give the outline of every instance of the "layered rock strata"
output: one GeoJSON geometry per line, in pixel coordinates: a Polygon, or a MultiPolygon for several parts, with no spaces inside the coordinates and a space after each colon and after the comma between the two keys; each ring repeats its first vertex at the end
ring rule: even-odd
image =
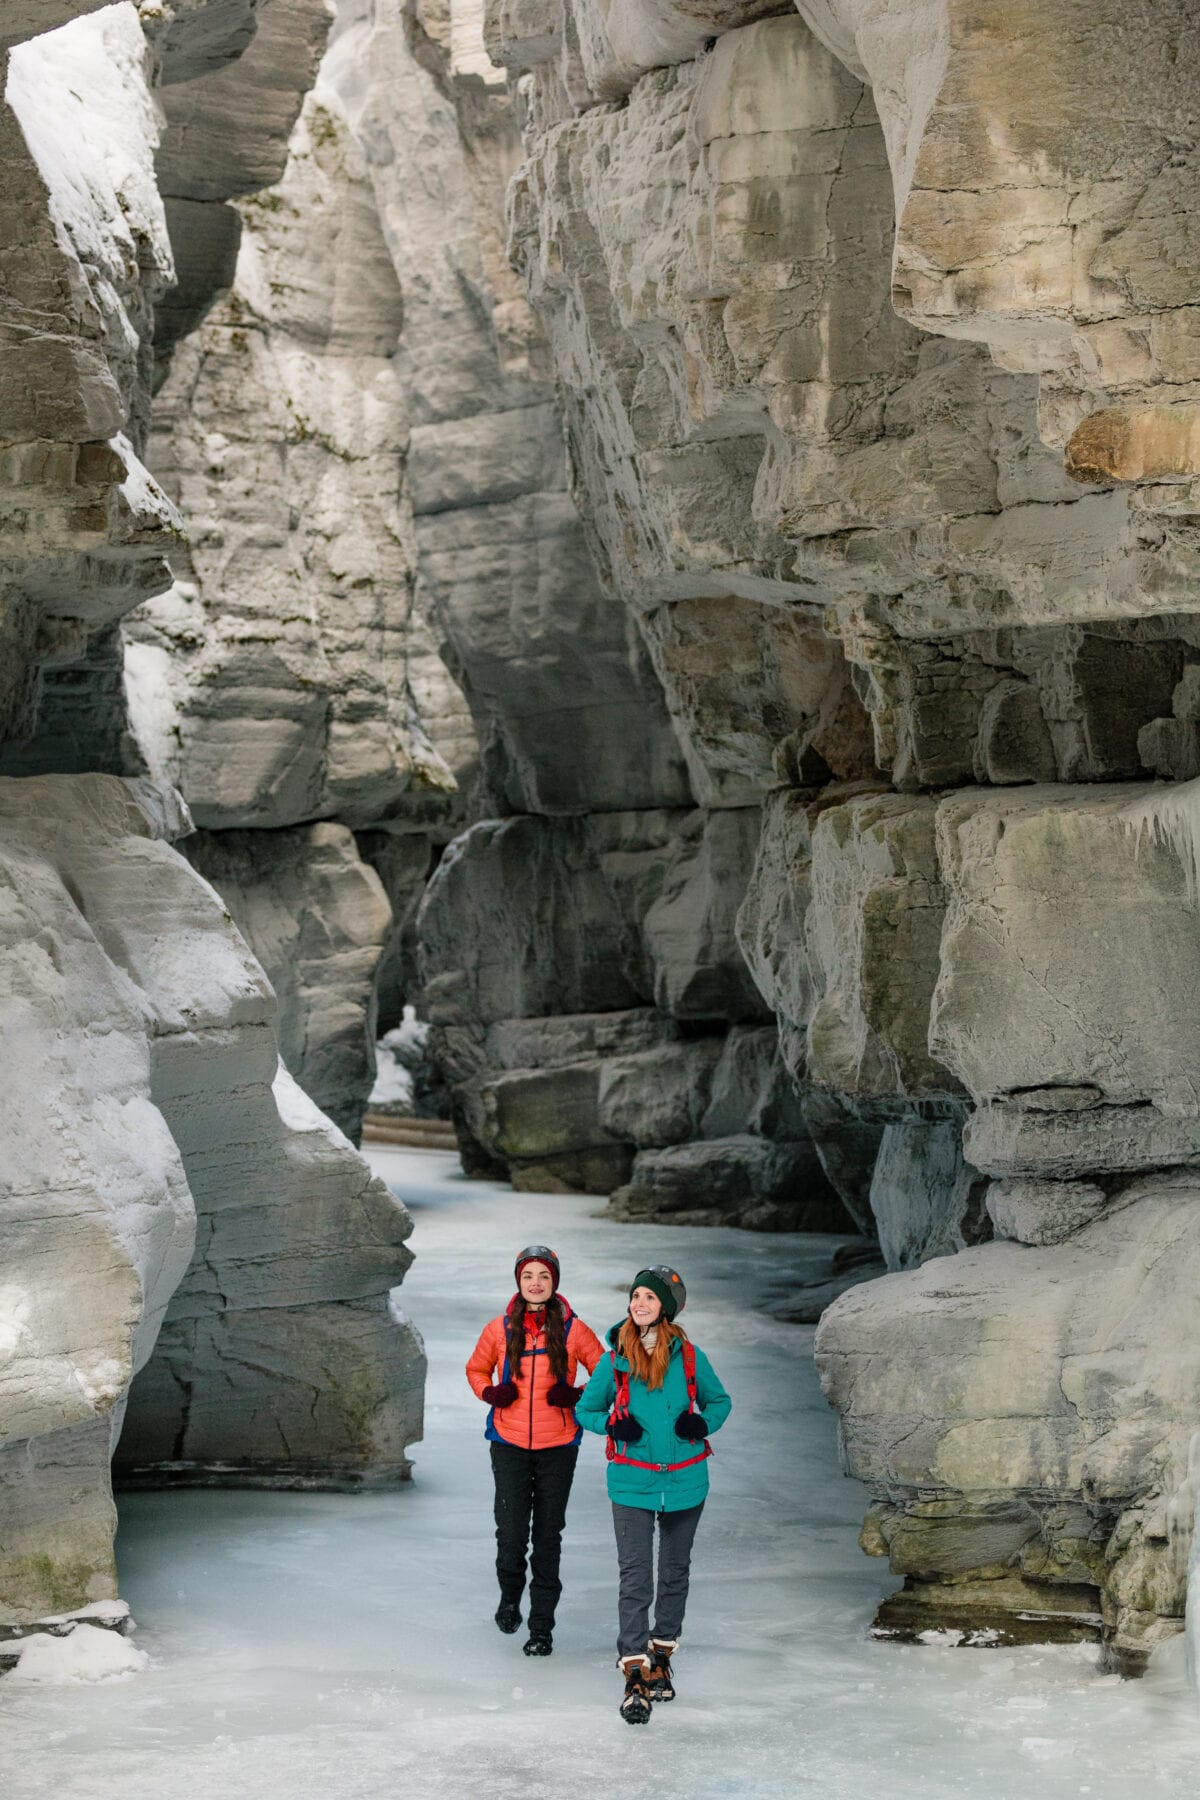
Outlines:
{"type": "Polygon", "coordinates": [[[573,821],[527,818],[478,825],[449,847],[429,885],[417,920],[426,1007],[439,1060],[448,1074],[465,1149],[524,1187],[611,1192],[616,1217],[674,1217],[679,1222],[740,1222],[764,1228],[840,1226],[845,1218],[815,1156],[791,1075],[776,1053],[769,1017],[735,942],[734,915],[759,828],[756,809],[594,814],[573,821]]]}
{"type": "MultiPolygon", "coordinates": [[[[201,118],[228,193],[277,177],[328,18],[271,0],[258,9],[258,72],[218,122],[213,97],[238,87],[228,72],[254,35],[254,7],[186,6],[150,16],[148,39],[128,4],[63,24],[68,7],[6,17],[6,47],[41,26],[63,27],[9,51],[0,132],[6,132],[0,449],[8,504],[0,608],[8,654],[0,729],[5,770],[27,778],[0,782],[0,851],[10,892],[5,1043],[12,1062],[0,1231],[0,1631],[113,1596],[111,1457],[118,1434],[124,1479],[355,1485],[403,1479],[420,1425],[423,1352],[391,1298],[405,1268],[411,1220],[281,1064],[278,1053],[354,1129],[369,1082],[373,974],[389,915],[380,881],[359,858],[349,826],[313,818],[341,807],[350,824],[379,824],[418,766],[437,796],[454,784],[415,716],[402,655],[389,690],[380,635],[403,636],[411,582],[407,563],[382,566],[382,593],[353,598],[358,571],[379,560],[348,531],[361,497],[338,442],[297,463],[311,535],[287,525],[264,554],[262,522],[229,539],[235,588],[248,575],[303,653],[287,672],[293,687],[317,686],[328,731],[296,744],[303,800],[253,819],[280,832],[206,832],[194,852],[228,886],[231,908],[170,844],[191,826],[169,783],[187,786],[217,825],[244,823],[222,783],[247,785],[262,739],[213,755],[204,781],[183,727],[208,626],[196,594],[170,582],[224,531],[224,501],[186,523],[148,472],[153,310],[172,282],[172,258],[153,157],[161,123],[152,82],[184,84],[189,107],[171,106],[157,165],[200,169],[201,118]],[[232,920],[234,910],[274,960],[283,1006],[232,920]],[[163,590],[131,631],[129,671],[117,620],[163,590]],[[287,596],[269,578],[288,558],[308,577],[287,596]],[[338,615],[320,640],[319,597],[338,615]],[[105,770],[156,775],[128,785],[105,770]],[[171,134],[186,115],[191,149],[171,134]]],[[[388,436],[386,302],[366,348],[320,281],[309,300],[257,315],[269,376],[296,367],[352,435],[372,410],[388,436]]],[[[363,230],[343,140],[292,160],[302,204],[363,230]]],[[[247,649],[222,661],[209,637],[210,717],[229,716],[219,690],[255,681],[254,610],[230,608],[247,649]]],[[[233,270],[225,251],[170,317],[159,348],[192,325],[233,270]]],[[[380,457],[370,471],[383,515],[363,522],[383,542],[404,537],[380,457]]],[[[216,420],[200,406],[211,458],[216,420]]],[[[250,246],[252,269],[271,253],[263,241],[250,246]]],[[[424,692],[438,692],[424,645],[424,692]]]]}
{"type": "Polygon", "coordinates": [[[525,161],[513,184],[511,249],[553,347],[580,503],[607,590],[639,620],[703,807],[762,808],[754,868],[739,888],[738,943],[766,1003],[823,1167],[856,1220],[877,1234],[891,1274],[839,1301],[824,1318],[817,1349],[853,1469],[877,1496],[864,1538],[907,1582],[880,1627],[916,1636],[935,1623],[994,1637],[1101,1634],[1126,1668],[1179,1623],[1183,1564],[1164,1524],[1200,1396],[1173,1285],[1197,1110],[1187,1006],[1196,884],[1190,795],[1143,785],[1197,774],[1196,587],[1187,311],[1197,284],[1182,171],[1192,151],[1193,24],[1182,6],[1146,16],[1144,59],[1119,52],[1129,16],[1059,7],[984,24],[965,6],[802,0],[797,8],[491,0],[485,35],[523,97],[525,161]],[[1108,142],[1093,130],[1099,116],[1122,122],[1108,142]]]}
{"type": "MultiPolygon", "coordinates": [[[[150,310],[171,279],[172,261],[152,164],[159,128],[148,82],[146,46],[132,6],[111,6],[7,51],[0,120],[5,178],[0,284],[3,372],[0,381],[0,568],[4,675],[0,679],[0,736],[5,768],[79,767],[80,746],[94,730],[113,736],[103,699],[118,679],[111,651],[75,680],[65,674],[96,633],[110,646],[113,621],[169,579],[163,556],[180,542],[179,517],[138,458],[145,426],[150,310]],[[40,710],[46,714],[44,740],[36,757],[23,756],[17,744],[31,736],[40,710]]],[[[25,33],[39,28],[30,8],[25,33]]]]}
{"type": "Polygon", "coordinates": [[[188,824],[152,790],[99,775],[0,782],[0,828],[7,892],[5,1033],[10,1055],[5,1137],[11,1148],[1,1226],[4,1280],[0,1287],[0,1625],[13,1625],[115,1596],[110,1460],[119,1435],[121,1464],[220,1479],[269,1477],[273,1482],[393,1479],[407,1470],[405,1446],[420,1434],[421,1351],[411,1329],[389,1310],[389,1292],[404,1274],[409,1216],[278,1066],[271,989],[217,896],[168,842],[188,824]]]}

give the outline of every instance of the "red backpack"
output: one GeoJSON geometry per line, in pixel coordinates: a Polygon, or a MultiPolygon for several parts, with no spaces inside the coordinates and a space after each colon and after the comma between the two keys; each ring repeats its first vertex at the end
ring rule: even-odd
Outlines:
{"type": "MultiPolygon", "coordinates": [[[[613,1436],[606,1437],[606,1455],[608,1461],[663,1472],[669,1472],[691,1466],[713,1455],[711,1444],[705,1439],[702,1451],[679,1462],[667,1464],[646,1462],[617,1452],[613,1436]]],[[[614,1374],[615,1396],[610,1422],[630,1417],[629,1408],[630,1380],[628,1371],[617,1369],[616,1350],[609,1352],[614,1374]]],[[[690,1411],[696,1412],[697,1395],[695,1374],[696,1364],[695,1346],[686,1338],[682,1345],[683,1363],[690,1411]]]]}

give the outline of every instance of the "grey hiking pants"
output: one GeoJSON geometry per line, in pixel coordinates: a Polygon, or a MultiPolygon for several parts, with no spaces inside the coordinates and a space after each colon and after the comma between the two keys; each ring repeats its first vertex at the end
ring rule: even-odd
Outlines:
{"type": "Polygon", "coordinates": [[[619,1565],[619,1657],[645,1652],[650,1639],[650,1604],[655,1605],[654,1637],[671,1640],[680,1638],[688,1594],[691,1551],[704,1503],[688,1509],[660,1513],[613,1502],[612,1506],[619,1565]],[[653,1552],[656,1522],[659,1540],[657,1591],[654,1583],[653,1552]]]}

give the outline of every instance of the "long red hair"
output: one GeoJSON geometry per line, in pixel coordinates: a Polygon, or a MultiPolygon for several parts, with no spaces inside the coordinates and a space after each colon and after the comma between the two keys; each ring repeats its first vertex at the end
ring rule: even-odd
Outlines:
{"type": "Polygon", "coordinates": [[[662,1387],[669,1362],[673,1341],[686,1341],[687,1335],[683,1328],[660,1315],[657,1324],[657,1337],[653,1350],[647,1352],[641,1341],[641,1335],[632,1318],[627,1317],[621,1326],[617,1341],[618,1352],[628,1361],[631,1378],[639,1380],[651,1391],[662,1387]]]}

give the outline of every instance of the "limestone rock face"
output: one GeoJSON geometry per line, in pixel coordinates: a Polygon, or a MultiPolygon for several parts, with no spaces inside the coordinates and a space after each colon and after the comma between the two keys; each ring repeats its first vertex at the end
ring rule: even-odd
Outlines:
{"type": "Polygon", "coordinates": [[[412,789],[450,792],[453,780],[417,720],[405,668],[405,636],[411,609],[412,550],[401,479],[407,420],[392,361],[402,300],[358,153],[343,120],[313,97],[297,126],[283,180],[242,208],[247,219],[233,292],[177,351],[158,404],[151,456],[191,523],[191,548],[173,589],[130,622],[127,682],[133,731],[148,768],[180,786],[202,826],[279,826],[333,814],[354,825],[380,819],[412,789]]]}
{"type": "MultiPolygon", "coordinates": [[[[138,458],[145,422],[146,345],[152,303],[171,278],[172,263],[152,159],[159,130],[147,79],[147,51],[133,8],[122,4],[70,22],[9,52],[0,118],[0,144],[5,172],[0,261],[0,343],[4,350],[0,389],[0,636],[4,651],[0,690],[0,738],[7,768],[84,767],[70,725],[87,730],[88,696],[74,695],[56,710],[53,669],[78,658],[89,638],[170,579],[163,555],[179,542],[179,518],[138,458]],[[44,681],[50,685],[43,747],[19,750],[37,728],[44,681]]],[[[73,9],[62,8],[46,12],[52,25],[73,9]]]]}
{"type": "Polygon", "coordinates": [[[1045,1245],[1064,1241],[1102,1212],[1107,1204],[1107,1197],[1102,1187],[1084,1182],[1065,1182],[1025,1178],[999,1181],[990,1184],[987,1195],[987,1209],[994,1223],[997,1236],[1030,1245],[1045,1245]]]}
{"type": "Polygon", "coordinates": [[[115,1468],[126,1483],[305,1487],[389,1485],[409,1474],[407,1447],[421,1435],[424,1356],[420,1339],[390,1297],[412,1256],[403,1246],[413,1227],[409,1214],[284,1071],[267,1063],[273,1047],[240,1034],[214,1056],[184,1045],[165,1074],[163,1106],[174,1127],[197,1208],[197,1250],[191,1266],[172,1299],[152,1359],[132,1387],[115,1468]],[[197,1079],[202,1059],[240,1080],[241,1114],[235,1125],[227,1096],[197,1079]]]}
{"type": "MultiPolygon", "coordinates": [[[[951,7],[885,9],[850,1],[805,9],[817,36],[796,15],[728,22],[709,54],[661,49],[655,71],[628,76],[623,108],[596,105],[575,45],[606,29],[609,8],[574,5],[549,38],[493,18],[492,40],[506,59],[531,67],[526,162],[514,186],[514,250],[554,347],[581,496],[611,585],[640,614],[705,803],[760,773],[765,749],[747,741],[746,715],[761,717],[775,743],[797,729],[838,776],[867,775],[854,693],[838,708],[837,639],[874,725],[874,759],[903,789],[973,780],[1128,779],[1172,754],[1143,732],[1171,714],[1169,693],[1192,658],[1194,569],[1187,489],[1160,487],[1166,463],[1124,468],[1143,487],[1083,494],[1039,429],[1037,368],[1068,384],[1060,359],[1023,358],[956,314],[917,321],[949,337],[922,340],[892,310],[893,176],[907,194],[924,123],[898,96],[935,93],[948,55],[973,69],[968,32],[951,7]],[[815,617],[803,625],[831,671],[822,721],[789,678],[795,633],[776,608],[834,608],[832,645],[815,617]],[[670,602],[692,611],[704,598],[702,635],[739,648],[706,684],[700,708],[670,602]],[[880,118],[861,80],[870,64],[885,84],[880,118]],[[764,603],[752,628],[729,596],[764,603]],[[965,339],[981,337],[1003,367],[965,339]]],[[[1014,231],[1030,231],[1029,255],[1055,257],[1041,214],[1021,210],[1042,177],[1009,195],[1006,178],[990,193],[1014,231]]],[[[993,235],[976,279],[1007,306],[1014,261],[993,235]]],[[[986,132],[952,171],[965,210],[977,203],[971,158],[993,155],[986,132]]],[[[1052,329],[1078,314],[1079,369],[1096,363],[1077,291],[1052,329]]],[[[1050,284],[1029,275],[1033,327],[1055,313],[1050,284]]],[[[1017,68],[1000,57],[984,78],[998,104],[1017,68]]],[[[1091,181],[1086,205],[1127,205],[1142,190],[1132,181],[1121,199],[1091,181]]],[[[1162,54],[1180,40],[1177,9],[1161,25],[1162,54]]],[[[1036,82],[1003,103],[1022,117],[1036,82]]],[[[945,135],[965,115],[958,99],[946,102],[945,135]]],[[[1083,232],[1073,256],[1086,259],[1098,242],[1083,232]]],[[[1102,52],[1087,79],[1113,79],[1102,52]]],[[[926,195],[936,217],[944,170],[926,195]]]]}
{"type": "Polygon", "coordinates": [[[933,1050],[989,1108],[972,1123],[967,1152],[992,1174],[1052,1174],[1039,1147],[1051,1134],[1076,1174],[1191,1160],[1200,1104],[1194,1081],[1196,1022],[1186,994],[1197,950],[1188,896],[1193,881],[1190,845],[1154,835],[1158,795],[1143,787],[966,790],[938,807],[938,842],[949,895],[930,1033],[933,1050]],[[1166,1153],[1161,1133],[1177,1139],[1176,1154],[1166,1153]]]}
{"type": "Polygon", "coordinates": [[[185,2],[167,11],[128,6],[18,6],[5,16],[0,278],[0,736],[7,779],[0,781],[0,866],[10,899],[4,931],[8,1154],[0,1223],[0,1628],[113,1596],[111,1454],[127,1479],[358,1485],[403,1479],[421,1423],[422,1347],[394,1303],[412,1221],[278,1060],[279,1054],[352,1131],[371,1080],[375,967],[392,912],[380,880],[358,856],[350,825],[414,833],[425,870],[431,832],[447,832],[454,780],[420,719],[459,751],[465,713],[425,631],[414,633],[412,679],[404,657],[412,591],[411,520],[403,487],[404,412],[391,365],[401,318],[397,285],[356,149],[343,123],[315,102],[288,143],[329,25],[327,8],[300,0],[185,2]],[[191,791],[207,824],[284,828],[205,835],[195,856],[225,887],[225,902],[170,842],[192,828],[172,781],[191,791]],[[157,306],[178,276],[158,334],[158,377],[176,350],[153,451],[147,451],[157,306]],[[228,197],[262,188],[240,265],[228,197]],[[215,343],[182,341],[234,277],[246,283],[214,318],[215,343]],[[163,598],[130,627],[127,664],[118,622],[149,595],[163,598]],[[281,1006],[261,968],[231,914],[271,960],[281,1006]],[[169,476],[187,520],[152,478],[141,456],[169,476]],[[323,242],[323,261],[301,243],[306,227],[323,242]],[[128,783],[105,770],[156,775],[128,783]]]}
{"type": "Polygon", "coordinates": [[[177,5],[166,32],[154,40],[162,58],[164,138],[157,162],[158,182],[163,195],[203,202],[219,202],[272,188],[284,173],[290,137],[305,95],[313,85],[333,16],[323,0],[256,0],[256,4],[215,7],[211,3],[182,16],[177,5]],[[202,33],[210,36],[207,47],[200,42],[202,33]]]}
{"type": "Polygon", "coordinates": [[[757,834],[757,812],[594,814],[582,822],[527,818],[478,825],[449,847],[428,887],[418,921],[426,1009],[469,1151],[528,1187],[549,1180],[616,1195],[616,1216],[654,1217],[686,1210],[720,1223],[757,1210],[763,1226],[844,1217],[817,1162],[799,1096],[735,941],[734,914],[757,834]],[[638,1199],[626,1189],[635,1150],[641,1152],[632,1179],[638,1199]]]}
{"type": "Polygon", "coordinates": [[[934,841],[934,806],[931,800],[872,795],[823,810],[812,832],[812,899],[807,919],[810,966],[814,1002],[808,1024],[808,1067],[815,1081],[840,1092],[868,1097],[945,1095],[956,1090],[954,1078],[929,1055],[929,1009],[937,974],[944,905],[934,841]]]}
{"type": "Polygon", "coordinates": [[[519,157],[517,114],[505,87],[462,18],[442,42],[422,9],[387,0],[384,5],[345,8],[321,83],[338,96],[365,157],[382,231],[404,295],[404,323],[396,366],[412,426],[409,461],[419,608],[435,625],[472,709],[487,788],[497,810],[554,814],[690,804],[689,778],[636,621],[603,592],[568,485],[568,464],[545,339],[503,255],[504,186],[519,157]]]}
{"type": "MultiPolygon", "coordinates": [[[[1064,442],[1079,421],[1106,399],[1115,400],[1123,431],[1151,432],[1154,401],[1189,402],[1189,325],[1181,316],[1196,274],[1186,249],[1191,211],[1187,178],[1173,148],[1174,121],[1195,105],[1195,16],[1182,1],[1149,10],[1141,19],[1136,53],[1130,54],[1127,10],[1100,7],[1084,21],[1068,0],[1009,13],[998,35],[974,32],[969,8],[957,0],[881,5],[875,0],[798,0],[799,10],[836,54],[875,88],[888,147],[896,198],[895,301],[900,312],[926,329],[985,341],[1003,367],[1043,374],[1043,427],[1050,442],[1064,442]],[[1101,147],[1094,126],[1103,117],[1111,142],[1101,147]]],[[[1077,459],[1082,475],[1100,481],[1142,472],[1091,448],[1077,459]]],[[[1168,433],[1177,431],[1178,407],[1165,406],[1168,433]]],[[[1100,419],[1085,434],[1094,447],[1100,419]]]]}
{"type": "Polygon", "coordinates": [[[1147,1176],[1124,1188],[1103,1213],[1061,1245],[989,1244],[855,1290],[833,1304],[818,1330],[818,1359],[827,1393],[841,1413],[847,1471],[866,1481],[877,1501],[875,1525],[917,1601],[939,1587],[946,1605],[974,1574],[974,1617],[1005,1630],[1022,1608],[1046,1615],[1070,1609],[1080,1591],[1103,1617],[1117,1650],[1141,1653],[1176,1628],[1183,1606],[1183,1569],[1168,1540],[1165,1501],[1184,1474],[1198,1370],[1194,1307],[1190,1304],[1197,1213],[1193,1174],[1147,1176]],[[994,1528],[1001,1507],[1018,1527],[1001,1543],[994,1528]]]}
{"type": "Polygon", "coordinates": [[[8,1146],[0,1221],[0,1506],[4,1519],[0,1560],[0,1623],[12,1624],[116,1595],[112,1540],[116,1523],[107,1468],[129,1380],[150,1353],[168,1301],[193,1252],[194,1208],[177,1146],[152,1096],[156,997],[133,983],[94,922],[97,907],[140,910],[151,887],[160,904],[178,902],[200,886],[179,858],[158,840],[130,788],[94,778],[82,781],[0,781],[5,901],[3,939],[6,1062],[5,1139],[8,1146]],[[55,828],[46,830],[50,800],[55,828]]]}
{"type": "Polygon", "coordinates": [[[463,1025],[655,1004],[674,1017],[732,1021],[763,1016],[763,1007],[734,940],[734,917],[757,828],[756,813],[654,813],[595,814],[580,822],[527,818],[478,825],[451,846],[430,883],[421,911],[420,933],[428,1017],[437,1025],[463,1025]]]}
{"type": "Polygon", "coordinates": [[[392,926],[392,911],[378,875],[359,857],[352,833],[342,825],[324,822],[262,837],[255,832],[199,833],[184,846],[190,862],[216,889],[270,981],[277,999],[275,1026],[281,1060],[305,1092],[346,1135],[357,1141],[367,1092],[374,1077],[375,1006],[374,981],[383,946],[392,926]]]}
{"type": "Polygon", "coordinates": [[[420,1427],[420,1351],[409,1329],[390,1314],[388,1294],[404,1273],[411,1220],[277,1064],[271,988],[214,892],[165,839],[188,826],[154,791],[99,775],[0,782],[0,838],[10,899],[5,951],[12,1055],[6,1122],[10,1153],[0,1225],[5,1278],[0,1287],[0,1486],[5,1522],[0,1572],[0,1620],[14,1623],[114,1595],[109,1459],[125,1418],[120,1459],[160,1478],[164,1461],[196,1474],[268,1471],[282,1480],[395,1478],[420,1427]],[[155,1394],[160,1436],[149,1433],[143,1393],[155,1394]],[[179,1333],[200,1333],[208,1334],[178,1359],[179,1333]],[[311,1418],[316,1369],[323,1401],[311,1418]]]}

